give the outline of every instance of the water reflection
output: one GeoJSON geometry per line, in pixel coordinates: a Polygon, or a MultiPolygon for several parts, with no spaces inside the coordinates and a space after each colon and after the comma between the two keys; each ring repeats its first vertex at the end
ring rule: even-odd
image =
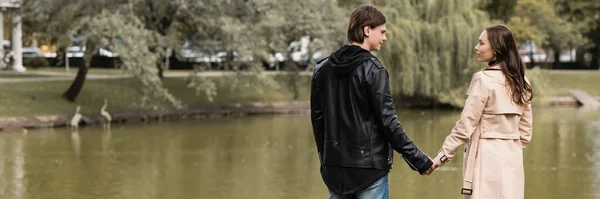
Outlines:
{"type": "MultiPolygon", "coordinates": [[[[5,147],[5,143],[4,139],[0,139],[0,185],[6,185],[7,183],[6,179],[7,179],[6,173],[5,170],[6,170],[5,165],[6,165],[5,160],[5,155],[3,154],[6,154],[4,149],[5,147]]],[[[7,194],[6,192],[8,188],[6,187],[8,186],[3,186],[1,187],[0,188],[0,197],[4,198],[7,194]]]]}
{"type": "Polygon", "coordinates": [[[600,120],[595,121],[591,121],[587,122],[585,133],[587,139],[589,139],[592,144],[590,151],[586,155],[587,161],[589,161],[592,165],[590,169],[591,175],[590,175],[592,183],[589,186],[588,190],[590,198],[600,198],[600,153],[596,153],[600,150],[600,120]]]}
{"type": "Polygon", "coordinates": [[[23,195],[25,187],[23,181],[25,180],[24,177],[25,172],[24,170],[25,158],[23,152],[23,140],[21,139],[16,139],[14,143],[14,152],[15,156],[13,168],[13,173],[14,171],[12,183],[13,185],[14,183],[13,196],[16,199],[21,199],[23,195]]]}
{"type": "Polygon", "coordinates": [[[20,135],[17,135],[9,140],[4,139],[0,140],[0,185],[1,183],[0,192],[0,198],[12,198],[19,199],[23,198],[27,188],[26,170],[24,148],[24,141],[20,135]]]}
{"type": "Polygon", "coordinates": [[[75,158],[79,160],[81,157],[81,139],[78,131],[76,130],[71,132],[71,141],[73,153],[75,157],[75,158]]]}
{"type": "Polygon", "coordinates": [[[109,153],[110,151],[110,143],[112,135],[111,130],[109,125],[108,128],[104,128],[102,134],[101,144],[102,146],[102,151],[105,153],[109,153]]]}
{"type": "MultiPolygon", "coordinates": [[[[319,166],[308,115],[279,115],[273,116],[229,118],[141,125],[128,125],[121,128],[80,128],[78,132],[71,132],[67,129],[31,131],[27,134],[11,133],[0,135],[0,198],[205,198],[327,198],[327,192],[319,174],[319,166]]],[[[596,125],[599,113],[582,112],[572,109],[535,110],[534,136],[531,144],[524,151],[526,175],[526,198],[599,198],[600,172],[600,125],[596,125]]],[[[457,158],[429,177],[423,177],[410,170],[398,156],[390,176],[391,198],[460,198],[462,156],[457,158]]],[[[408,133],[421,149],[431,154],[435,154],[461,113],[448,111],[400,111],[399,117],[408,133]]]]}

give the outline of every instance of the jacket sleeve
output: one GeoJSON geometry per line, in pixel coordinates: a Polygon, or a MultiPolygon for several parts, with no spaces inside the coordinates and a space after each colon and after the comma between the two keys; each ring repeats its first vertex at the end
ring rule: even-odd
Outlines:
{"type": "Polygon", "coordinates": [[[310,99],[311,115],[311,119],[314,137],[319,155],[319,159],[322,163],[322,157],[324,145],[324,133],[325,129],[322,105],[322,101],[323,100],[319,99],[321,95],[318,84],[317,74],[314,74],[311,83],[311,92],[310,99]]]}
{"type": "Polygon", "coordinates": [[[434,160],[435,163],[441,166],[453,158],[456,154],[457,148],[468,142],[476,129],[484,110],[488,97],[488,89],[481,79],[481,73],[476,73],[473,77],[467,93],[468,96],[460,118],[456,123],[451,132],[446,138],[439,153],[434,160]]]}
{"type": "Polygon", "coordinates": [[[369,93],[369,102],[375,116],[375,120],[380,127],[380,131],[386,137],[393,149],[400,153],[404,159],[412,169],[417,171],[422,174],[430,168],[433,163],[425,153],[419,150],[412,140],[408,137],[397,118],[395,109],[389,87],[389,78],[387,70],[382,67],[376,67],[367,78],[368,89],[369,93]]]}

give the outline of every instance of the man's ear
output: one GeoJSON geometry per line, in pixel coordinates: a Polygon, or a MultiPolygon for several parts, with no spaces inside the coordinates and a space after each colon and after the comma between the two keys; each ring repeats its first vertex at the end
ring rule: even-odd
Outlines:
{"type": "Polygon", "coordinates": [[[363,29],[363,33],[365,37],[369,37],[370,31],[370,27],[368,26],[364,26],[363,29]]]}

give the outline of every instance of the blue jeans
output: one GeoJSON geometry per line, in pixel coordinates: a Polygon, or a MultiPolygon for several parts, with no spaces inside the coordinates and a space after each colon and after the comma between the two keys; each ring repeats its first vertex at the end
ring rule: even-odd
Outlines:
{"type": "Polygon", "coordinates": [[[388,175],[385,175],[385,176],[381,178],[375,182],[367,188],[355,194],[347,195],[340,195],[330,190],[329,191],[329,198],[332,199],[387,199],[389,198],[389,194],[388,175]]]}

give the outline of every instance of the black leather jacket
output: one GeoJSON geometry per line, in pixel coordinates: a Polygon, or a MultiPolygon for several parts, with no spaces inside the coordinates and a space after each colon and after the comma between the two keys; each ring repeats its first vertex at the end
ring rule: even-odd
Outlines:
{"type": "Polygon", "coordinates": [[[356,46],[344,46],[333,54],[327,59],[318,63],[313,74],[311,86],[311,117],[314,135],[320,159],[322,165],[364,168],[390,169],[392,165],[393,150],[399,152],[412,169],[424,173],[433,164],[427,155],[421,151],[417,147],[407,136],[397,118],[389,87],[388,72],[378,60],[366,50],[356,46]]]}

